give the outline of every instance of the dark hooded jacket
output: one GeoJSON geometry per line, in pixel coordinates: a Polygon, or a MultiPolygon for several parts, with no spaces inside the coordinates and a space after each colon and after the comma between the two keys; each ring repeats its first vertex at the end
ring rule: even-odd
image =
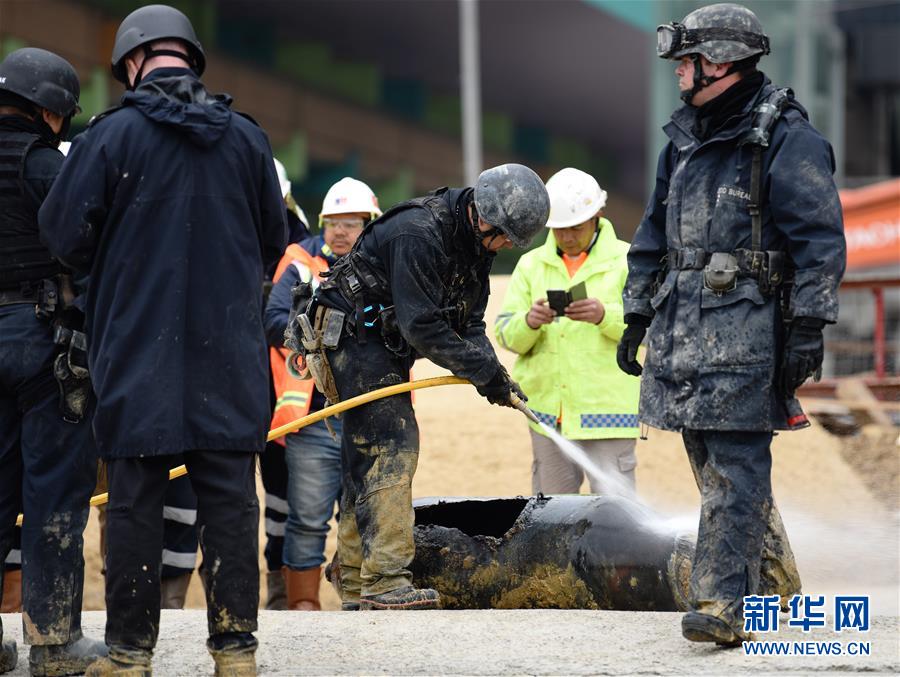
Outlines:
{"type": "MultiPolygon", "coordinates": [[[[473,189],[441,189],[426,197],[445,218],[437,220],[434,209],[423,207],[420,199],[397,205],[369,225],[345,258],[359,255],[385,284],[381,289],[363,291],[365,307],[395,307],[397,330],[416,357],[424,357],[479,386],[489,382],[502,367],[485,332],[484,314],[489,296],[489,273],[495,255],[482,246],[467,215],[467,207],[473,200],[473,189]]],[[[321,304],[343,310],[351,319],[355,317],[355,308],[335,285],[327,283],[318,289],[316,297],[321,304]]],[[[378,325],[367,334],[372,334],[371,340],[380,340],[378,325]]]]}
{"type": "Polygon", "coordinates": [[[210,95],[190,70],[166,68],[150,72],[135,91],[124,94],[120,107],[98,117],[73,144],[69,157],[39,215],[42,238],[53,254],[75,270],[90,275],[86,306],[90,372],[99,403],[93,426],[101,454],[111,458],[171,454],[193,449],[263,451],[270,416],[266,344],[262,323],[262,288],[264,268],[279,257],[287,241],[284,209],[268,139],[254,122],[230,110],[230,97],[210,95]]]}
{"type": "MultiPolygon", "coordinates": [[[[702,267],[673,269],[665,261],[671,250],[700,249],[707,253],[751,248],[750,185],[752,148],[738,146],[738,139],[750,128],[753,109],[775,89],[765,78],[754,94],[736,90],[738,96],[749,94],[743,107],[725,120],[697,120],[698,109],[687,105],[676,111],[664,129],[670,140],[660,155],[655,189],[628,254],[629,274],[623,294],[625,313],[652,318],[641,386],[640,421],[663,429],[768,430],[786,427],[784,403],[774,386],[784,335],[779,293],[763,294],[754,278],[739,277],[736,288],[721,295],[704,288],[702,267]]],[[[788,298],[793,316],[816,318],[831,324],[838,318],[838,287],[845,268],[846,251],[840,202],[833,180],[834,160],[831,146],[809,123],[804,108],[792,101],[772,129],[769,147],[762,153],[762,249],[786,252],[795,279],[788,298]]]]}

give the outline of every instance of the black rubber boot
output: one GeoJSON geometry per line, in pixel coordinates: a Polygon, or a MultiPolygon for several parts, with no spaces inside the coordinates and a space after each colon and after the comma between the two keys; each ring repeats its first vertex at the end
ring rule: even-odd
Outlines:
{"type": "Polygon", "coordinates": [[[360,610],[360,601],[348,601],[346,602],[342,602],[341,609],[343,611],[356,611],[360,610]]]}
{"type": "Polygon", "coordinates": [[[688,640],[696,642],[713,642],[720,646],[727,647],[738,647],[744,641],[752,639],[751,635],[735,628],[724,620],[714,616],[692,611],[682,616],[682,634],[688,640]]]}
{"type": "Polygon", "coordinates": [[[14,669],[17,663],[17,648],[15,640],[0,640],[0,674],[8,672],[14,669]]]}
{"type": "Polygon", "coordinates": [[[364,596],[360,597],[360,610],[413,610],[440,609],[440,595],[435,589],[418,589],[411,586],[406,586],[398,589],[377,595],[364,596]]]}
{"type": "Polygon", "coordinates": [[[89,666],[85,673],[86,677],[152,677],[152,652],[149,650],[117,646],[109,648],[109,655],[96,661],[89,666]]]}
{"type": "Polygon", "coordinates": [[[84,637],[79,630],[77,635],[66,644],[58,645],[35,645],[31,646],[29,662],[31,675],[35,677],[55,677],[80,674],[84,673],[90,664],[108,655],[106,643],[84,637]]]}

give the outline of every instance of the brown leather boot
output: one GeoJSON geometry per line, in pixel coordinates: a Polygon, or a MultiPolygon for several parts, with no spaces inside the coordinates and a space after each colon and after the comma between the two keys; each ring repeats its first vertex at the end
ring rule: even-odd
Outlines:
{"type": "Polygon", "coordinates": [[[285,579],[287,596],[287,606],[288,610],[317,611],[321,610],[319,594],[321,567],[316,567],[309,569],[297,571],[283,566],[282,571],[285,579]]]}
{"type": "Polygon", "coordinates": [[[3,576],[2,604],[0,602],[0,613],[12,613],[21,612],[22,608],[22,574],[21,569],[11,571],[6,571],[3,576]]]}

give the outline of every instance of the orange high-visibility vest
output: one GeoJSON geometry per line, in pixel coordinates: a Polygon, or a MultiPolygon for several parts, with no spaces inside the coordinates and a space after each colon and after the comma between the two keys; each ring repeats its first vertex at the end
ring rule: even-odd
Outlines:
{"type": "MultiPolygon", "coordinates": [[[[270,360],[276,397],[276,403],[270,430],[289,423],[309,413],[315,383],[311,378],[303,380],[292,376],[285,365],[290,352],[283,348],[270,348],[270,360]]],[[[321,257],[315,257],[297,244],[291,244],[286,250],[276,269],[272,282],[276,284],[289,265],[296,264],[305,268],[316,282],[321,282],[321,274],[329,269],[328,261],[321,257]]],[[[284,437],[274,440],[283,446],[285,442],[284,437]]]]}

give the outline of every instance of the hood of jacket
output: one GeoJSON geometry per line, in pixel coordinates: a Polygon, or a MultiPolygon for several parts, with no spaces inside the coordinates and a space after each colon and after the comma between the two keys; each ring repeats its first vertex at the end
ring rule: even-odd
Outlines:
{"type": "Polygon", "coordinates": [[[133,106],[150,120],[174,128],[192,143],[202,147],[211,147],[223,136],[231,121],[231,97],[227,95],[214,95],[209,93],[191,69],[177,68],[160,68],[149,73],[135,90],[126,92],[122,99],[122,106],[133,106]]]}

